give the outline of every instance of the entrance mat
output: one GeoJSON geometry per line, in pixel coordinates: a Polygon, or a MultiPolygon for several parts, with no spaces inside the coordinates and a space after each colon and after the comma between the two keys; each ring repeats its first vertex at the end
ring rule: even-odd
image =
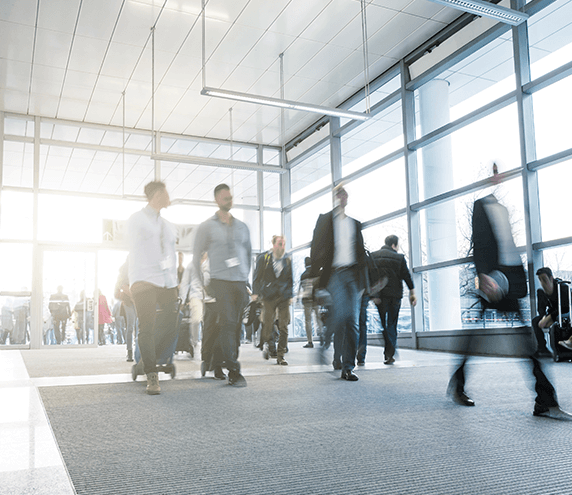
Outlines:
{"type": "MultiPolygon", "coordinates": [[[[451,369],[444,366],[361,371],[359,382],[340,381],[338,372],[252,377],[245,388],[236,389],[214,379],[163,381],[161,396],[146,396],[144,382],[43,388],[39,391],[76,491],[81,494],[293,494],[552,494],[572,493],[568,466],[572,465],[572,424],[533,416],[530,371],[509,360],[505,363],[474,364],[468,367],[468,390],[478,406],[470,408],[455,405],[444,395],[451,369]]],[[[561,396],[572,402],[569,366],[554,368],[561,396]]]]}

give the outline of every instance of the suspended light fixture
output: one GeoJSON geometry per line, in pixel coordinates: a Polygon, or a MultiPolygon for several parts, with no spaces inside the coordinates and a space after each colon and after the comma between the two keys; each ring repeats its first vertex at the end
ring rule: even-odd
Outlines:
{"type": "Polygon", "coordinates": [[[206,69],[205,28],[206,24],[205,17],[205,0],[202,0],[202,87],[201,93],[202,95],[270,106],[286,109],[304,111],[344,118],[355,120],[367,120],[371,118],[371,115],[329,107],[265,96],[207,87],[206,82],[206,69]]]}
{"type": "Polygon", "coordinates": [[[529,18],[528,14],[512,9],[497,5],[481,0],[429,0],[429,1],[481,16],[488,17],[501,22],[515,26],[517,26],[524,22],[529,18]]]}

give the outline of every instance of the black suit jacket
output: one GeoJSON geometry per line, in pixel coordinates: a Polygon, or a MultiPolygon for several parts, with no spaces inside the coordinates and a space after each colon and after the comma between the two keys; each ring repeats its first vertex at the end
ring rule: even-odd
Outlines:
{"type": "MultiPolygon", "coordinates": [[[[334,241],[333,210],[325,214],[321,214],[318,219],[314,231],[311,246],[311,273],[312,277],[319,277],[318,287],[325,288],[329,281],[332,271],[332,266],[334,255],[335,246],[334,241]]],[[[356,267],[358,284],[358,289],[369,289],[369,284],[367,276],[367,269],[361,223],[355,219],[351,219],[355,222],[355,250],[357,265],[356,267]]]]}

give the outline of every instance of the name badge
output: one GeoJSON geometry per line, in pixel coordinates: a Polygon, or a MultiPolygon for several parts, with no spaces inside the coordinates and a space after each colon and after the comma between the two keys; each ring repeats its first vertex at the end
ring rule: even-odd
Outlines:
{"type": "Polygon", "coordinates": [[[225,261],[226,264],[228,268],[232,268],[239,265],[240,263],[238,259],[239,258],[234,257],[226,260],[225,261]]]}

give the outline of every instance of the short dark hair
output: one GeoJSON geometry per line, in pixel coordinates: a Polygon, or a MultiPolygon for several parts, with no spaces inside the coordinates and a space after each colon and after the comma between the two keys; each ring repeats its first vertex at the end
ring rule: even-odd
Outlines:
{"type": "Polygon", "coordinates": [[[153,181],[145,185],[144,189],[145,197],[146,195],[148,201],[150,201],[156,192],[160,190],[161,189],[166,189],[166,185],[164,182],[160,181],[153,181]]]}
{"type": "Polygon", "coordinates": [[[222,183],[218,185],[217,185],[214,190],[214,195],[215,199],[219,191],[224,190],[230,190],[230,188],[227,184],[223,183],[222,183]]]}
{"type": "Polygon", "coordinates": [[[385,238],[385,245],[390,247],[394,245],[398,245],[398,241],[399,241],[398,237],[395,235],[390,235],[385,238]]]}
{"type": "Polygon", "coordinates": [[[553,274],[551,269],[548,267],[543,267],[539,269],[538,269],[536,273],[537,276],[539,276],[543,274],[547,275],[549,278],[553,278],[553,274]]]}

